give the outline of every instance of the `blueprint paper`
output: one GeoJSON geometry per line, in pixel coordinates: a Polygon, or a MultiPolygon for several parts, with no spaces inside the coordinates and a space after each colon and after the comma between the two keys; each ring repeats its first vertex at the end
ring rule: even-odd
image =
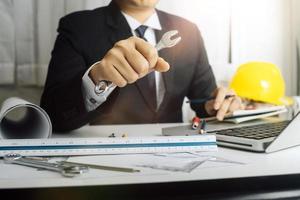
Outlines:
{"type": "Polygon", "coordinates": [[[0,139],[22,139],[45,138],[49,138],[52,133],[52,126],[49,117],[45,111],[40,107],[34,104],[19,98],[15,97],[11,97],[4,101],[1,108],[0,113],[0,139]]]}

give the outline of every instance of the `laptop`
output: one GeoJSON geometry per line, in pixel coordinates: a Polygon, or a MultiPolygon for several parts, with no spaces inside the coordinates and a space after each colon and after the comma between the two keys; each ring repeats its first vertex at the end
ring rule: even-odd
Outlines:
{"type": "MultiPolygon", "coordinates": [[[[208,124],[207,134],[216,134],[217,144],[220,146],[246,150],[258,152],[264,152],[269,153],[295,146],[300,145],[300,114],[298,113],[292,120],[284,121],[276,120],[276,122],[255,122],[250,125],[246,125],[231,127],[224,127],[224,123],[208,124]]],[[[191,135],[198,135],[199,130],[192,130],[188,124],[183,126],[179,126],[162,128],[162,134],[166,136],[191,135]]]]}
{"type": "Polygon", "coordinates": [[[254,125],[244,126],[236,128],[231,128],[219,130],[215,130],[209,131],[206,133],[216,134],[217,144],[221,146],[253,151],[270,153],[295,146],[300,145],[300,114],[298,113],[292,120],[286,121],[282,121],[270,123],[266,123],[254,125]]]}

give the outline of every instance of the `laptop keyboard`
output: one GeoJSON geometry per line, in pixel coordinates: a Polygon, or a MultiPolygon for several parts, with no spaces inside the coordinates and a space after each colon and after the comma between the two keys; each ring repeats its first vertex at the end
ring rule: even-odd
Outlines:
{"type": "Polygon", "coordinates": [[[210,132],[216,134],[221,135],[232,136],[236,137],[252,139],[258,140],[278,136],[282,131],[288,124],[291,121],[283,121],[281,122],[270,123],[255,125],[247,126],[236,128],[223,129],[218,131],[212,131],[210,132]]]}

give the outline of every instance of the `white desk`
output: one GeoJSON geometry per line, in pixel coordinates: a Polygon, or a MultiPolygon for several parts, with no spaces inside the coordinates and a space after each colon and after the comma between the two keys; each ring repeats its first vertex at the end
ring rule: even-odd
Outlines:
{"type": "MultiPolygon", "coordinates": [[[[36,169],[14,165],[0,164],[0,188],[29,188],[52,187],[78,186],[131,184],[150,183],[156,183],[184,181],[194,181],[252,177],[295,174],[300,174],[300,147],[292,148],[271,154],[255,153],[224,148],[219,147],[219,150],[216,154],[216,156],[246,163],[243,165],[237,165],[213,168],[205,168],[188,173],[179,173],[171,172],[163,175],[159,173],[148,176],[141,176],[137,174],[118,173],[114,176],[98,176],[100,177],[90,176],[88,173],[76,178],[65,178],[54,172],[41,171],[37,172],[36,169]]],[[[138,135],[161,135],[161,127],[168,127],[184,124],[155,124],[153,125],[124,125],[102,126],[85,126],[67,135],[60,135],[54,134],[53,137],[96,137],[107,136],[112,133],[119,134],[127,133],[129,136],[138,135]]],[[[101,170],[99,173],[103,173],[101,170]]]]}

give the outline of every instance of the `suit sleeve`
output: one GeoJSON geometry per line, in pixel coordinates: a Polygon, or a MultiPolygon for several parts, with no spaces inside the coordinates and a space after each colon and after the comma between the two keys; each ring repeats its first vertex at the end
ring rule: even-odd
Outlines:
{"type": "Polygon", "coordinates": [[[51,61],[49,65],[47,78],[43,94],[41,100],[41,107],[44,108],[49,115],[53,126],[53,130],[61,132],[72,130],[80,127],[90,122],[96,116],[98,111],[96,110],[89,112],[88,113],[85,107],[84,98],[82,92],[82,78],[85,72],[88,68],[85,62],[81,48],[80,39],[76,35],[76,30],[81,30],[75,25],[65,18],[61,18],[58,29],[58,35],[52,53],[51,61]]]}
{"type": "MultiPolygon", "coordinates": [[[[195,25],[194,30],[194,38],[196,42],[195,41],[196,60],[193,79],[187,96],[190,99],[200,99],[209,97],[211,94],[217,87],[214,74],[210,65],[208,59],[203,39],[197,27],[195,25]]],[[[208,115],[204,107],[204,103],[200,104],[195,103],[191,103],[191,108],[196,112],[197,116],[202,117],[207,117],[208,115]]]]}

